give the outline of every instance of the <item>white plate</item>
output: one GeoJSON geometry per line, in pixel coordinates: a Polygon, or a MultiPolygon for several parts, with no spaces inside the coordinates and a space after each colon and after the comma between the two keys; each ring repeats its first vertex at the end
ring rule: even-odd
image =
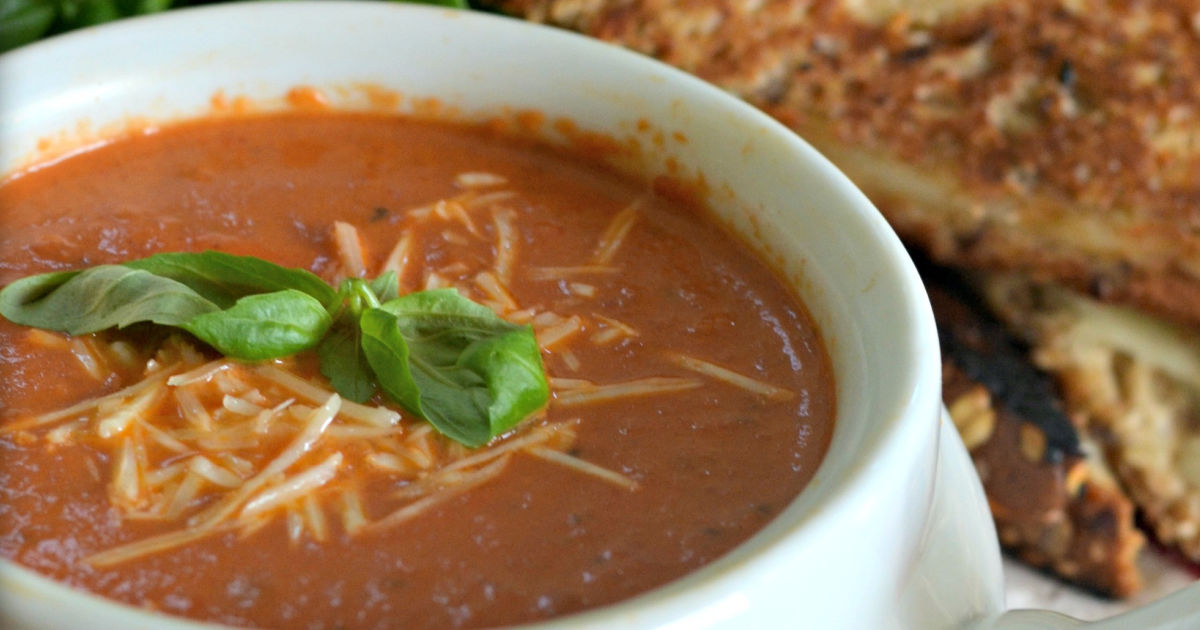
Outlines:
{"type": "Polygon", "coordinates": [[[1054,610],[1084,620],[1099,620],[1130,610],[1170,594],[1191,583],[1193,578],[1190,572],[1171,561],[1161,554],[1150,551],[1143,554],[1139,561],[1145,580],[1144,588],[1136,597],[1121,601],[1103,598],[1049,577],[1011,559],[1005,558],[1004,565],[1006,600],[1007,606],[1012,609],[1040,608],[1054,610]]]}

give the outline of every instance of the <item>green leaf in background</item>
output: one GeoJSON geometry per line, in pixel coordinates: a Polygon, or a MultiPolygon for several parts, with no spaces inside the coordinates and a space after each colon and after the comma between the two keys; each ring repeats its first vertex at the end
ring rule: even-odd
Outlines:
{"type": "Polygon", "coordinates": [[[328,305],[334,300],[336,292],[318,276],[302,269],[287,268],[255,257],[234,255],[215,251],[207,251],[199,253],[164,253],[125,263],[127,267],[144,270],[159,276],[172,279],[184,284],[223,309],[228,308],[240,298],[253,294],[294,289],[308,294],[324,305],[328,305]]]}
{"type": "Polygon", "coordinates": [[[118,8],[123,15],[130,16],[154,13],[164,11],[170,8],[174,4],[173,0],[117,0],[116,4],[118,8]]]}
{"type": "Polygon", "coordinates": [[[55,30],[71,30],[83,27],[97,25],[124,17],[117,5],[116,0],[60,0],[58,21],[55,26],[55,30]]]}
{"type": "Polygon", "coordinates": [[[51,0],[0,0],[0,53],[37,40],[48,33],[57,16],[55,5],[51,0]]]}
{"type": "Polygon", "coordinates": [[[361,319],[363,349],[382,389],[391,397],[431,422],[441,433],[476,448],[515,425],[544,405],[549,394],[539,351],[531,329],[506,322],[490,310],[463,297],[451,288],[410,294],[366,311],[361,319]]]}
{"type": "MultiPolygon", "coordinates": [[[[50,35],[116,20],[122,18],[161,12],[176,6],[220,3],[222,0],[0,0],[0,52],[4,52],[50,35]]],[[[469,9],[468,0],[389,0],[398,3],[425,4],[460,9],[469,9]]]]}
{"type": "Polygon", "coordinates": [[[134,323],[145,321],[168,326],[179,326],[198,316],[221,309],[182,283],[147,272],[120,265],[103,265],[76,272],[61,272],[28,277],[10,284],[0,294],[0,314],[15,323],[79,335],[114,328],[122,328],[134,323]]]}
{"type": "Polygon", "coordinates": [[[202,314],[184,323],[182,327],[227,356],[245,360],[262,360],[283,357],[317,346],[328,330],[332,320],[324,305],[312,296],[292,288],[281,291],[247,296],[240,299],[229,309],[202,314]]]}

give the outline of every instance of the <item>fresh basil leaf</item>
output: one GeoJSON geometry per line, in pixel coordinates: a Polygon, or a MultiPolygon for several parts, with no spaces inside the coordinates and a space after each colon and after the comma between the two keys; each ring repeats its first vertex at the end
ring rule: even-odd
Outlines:
{"type": "Polygon", "coordinates": [[[379,386],[387,395],[410,410],[423,416],[420,405],[420,391],[412,375],[412,369],[409,362],[409,346],[398,325],[398,318],[393,314],[380,308],[370,308],[360,318],[361,345],[367,361],[375,375],[379,386]]]}
{"type": "Polygon", "coordinates": [[[240,299],[230,308],[200,315],[184,323],[182,327],[227,356],[245,360],[262,360],[286,356],[316,346],[328,330],[332,320],[324,305],[312,296],[293,288],[281,291],[247,296],[240,299]]]}
{"type": "MultiPolygon", "coordinates": [[[[335,309],[341,316],[354,318],[355,322],[365,309],[379,306],[381,302],[372,287],[372,283],[360,278],[349,278],[342,281],[337,291],[336,302],[339,306],[335,309]]],[[[381,282],[379,288],[385,288],[381,282]]]]}
{"type": "Polygon", "coordinates": [[[363,349],[382,389],[395,400],[432,423],[440,432],[471,447],[478,447],[512,427],[545,404],[549,393],[540,354],[532,330],[504,321],[487,308],[462,297],[452,288],[410,294],[365,311],[361,320],[363,349]]]}
{"type": "Polygon", "coordinates": [[[0,291],[0,314],[15,323],[79,334],[144,322],[183,328],[230,358],[264,361],[316,347],[323,372],[343,397],[360,402],[369,399],[377,388],[432,423],[442,433],[469,446],[481,446],[547,404],[548,388],[539,350],[531,328],[514,325],[450,289],[420,292],[400,297],[396,274],[386,273],[372,281],[348,278],[336,292],[307,271],[285,268],[254,258],[206,252],[199,254],[162,254],[123,265],[105,265],[85,270],[44,274],[19,280],[0,291]]]}
{"type": "Polygon", "coordinates": [[[369,288],[381,303],[390,301],[400,297],[398,276],[394,271],[388,270],[369,282],[369,288]]]}
{"type": "Polygon", "coordinates": [[[373,373],[361,346],[361,331],[356,322],[349,325],[336,325],[319,344],[317,350],[320,361],[320,371],[342,397],[360,403],[366,402],[373,396],[377,388],[373,373]]]}
{"type": "Polygon", "coordinates": [[[491,435],[496,436],[510,429],[534,412],[544,407],[548,399],[549,391],[539,347],[531,327],[517,327],[517,329],[500,335],[492,336],[470,345],[459,359],[459,364],[483,376],[490,396],[488,411],[491,435]]]}
{"type": "Polygon", "coordinates": [[[179,326],[199,316],[220,310],[218,306],[183,284],[148,272],[119,265],[103,265],[80,271],[48,273],[24,278],[9,285],[0,292],[0,314],[14,323],[73,334],[84,334],[145,321],[171,326],[179,326]]]}
{"type": "Polygon", "coordinates": [[[324,305],[331,304],[337,292],[316,275],[302,269],[288,268],[254,257],[240,256],[214,251],[197,253],[164,253],[125,263],[127,267],[144,270],[160,276],[181,282],[223,309],[229,308],[239,299],[248,295],[294,289],[308,294],[324,305]]]}
{"type": "MultiPolygon", "coordinates": [[[[378,283],[378,290],[387,290],[385,274],[370,283],[360,278],[350,278],[343,280],[338,289],[334,304],[328,309],[334,314],[336,321],[331,331],[318,347],[321,371],[330,381],[336,391],[345,398],[361,403],[369,399],[377,389],[374,375],[361,346],[361,332],[359,321],[364,310],[380,305],[374,284],[378,283]]],[[[389,272],[394,281],[396,274],[389,272]]]]}

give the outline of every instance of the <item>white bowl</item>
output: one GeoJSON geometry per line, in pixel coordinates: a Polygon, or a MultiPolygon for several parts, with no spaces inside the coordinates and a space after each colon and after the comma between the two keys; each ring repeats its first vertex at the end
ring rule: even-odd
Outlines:
{"type": "MultiPolygon", "coordinates": [[[[569,34],[488,15],[391,4],[314,2],[237,4],[179,11],[62,36],[0,57],[0,172],[7,172],[126,128],[209,114],[216,94],[247,98],[259,108],[286,108],[285,94],[296,85],[316,86],[339,108],[379,108],[370,85],[403,93],[401,111],[428,97],[443,103],[442,115],[469,120],[533,110],[572,120],[582,130],[639,140],[644,154],[621,165],[649,176],[666,171],[668,159],[708,182],[716,212],[792,281],[818,322],[834,362],[839,408],[835,435],[825,460],[808,488],[764,530],[726,556],[683,579],[625,602],[546,623],[544,627],[793,627],[854,628],[947,627],[997,611],[1001,607],[1000,566],[995,537],[977,481],[963,448],[940,414],[940,368],[933,319],[919,279],[898,240],[869,202],[824,158],[777,122],[705,83],[633,53],[569,34]],[[688,142],[653,143],[647,133],[684,133],[688,142]]],[[[67,589],[12,563],[0,562],[0,625],[6,628],[116,628],[194,628],[200,624],[150,613],[67,589]]]]}

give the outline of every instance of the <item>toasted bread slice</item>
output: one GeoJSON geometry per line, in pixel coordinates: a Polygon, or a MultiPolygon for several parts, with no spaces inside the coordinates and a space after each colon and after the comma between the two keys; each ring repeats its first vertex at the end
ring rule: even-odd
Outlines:
{"type": "Polygon", "coordinates": [[[613,41],[654,56],[718,84],[779,117],[825,153],[873,199],[900,234],[943,264],[1019,271],[1112,301],[1127,303],[1181,320],[1200,324],[1200,46],[1200,0],[1147,0],[1118,2],[1095,0],[748,0],[740,3],[720,0],[495,0],[504,10],[613,41]]]}
{"type": "Polygon", "coordinates": [[[1027,347],[990,314],[972,290],[953,273],[924,266],[922,270],[937,320],[943,358],[943,398],[980,475],[1002,545],[1026,563],[1058,574],[1106,595],[1122,597],[1138,592],[1143,582],[1135,559],[1145,540],[1134,524],[1132,504],[1114,482],[1097,447],[1066,414],[1052,378],[1029,363],[1027,347]]]}
{"type": "Polygon", "coordinates": [[[1191,562],[1200,562],[1200,334],[1196,329],[1149,317],[1144,313],[1100,303],[1063,287],[1037,284],[1019,276],[1001,275],[983,279],[991,305],[1016,329],[1023,331],[1035,346],[1035,362],[1058,375],[1068,404],[1085,419],[1122,487],[1139,507],[1144,520],[1159,542],[1177,549],[1191,562]]]}

